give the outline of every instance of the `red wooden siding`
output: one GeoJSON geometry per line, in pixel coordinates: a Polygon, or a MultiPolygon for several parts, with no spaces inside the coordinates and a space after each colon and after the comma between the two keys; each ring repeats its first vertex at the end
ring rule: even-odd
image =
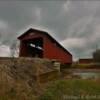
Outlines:
{"type": "Polygon", "coordinates": [[[94,60],[92,58],[88,59],[90,58],[86,58],[82,59],[79,59],[79,63],[82,64],[90,64],[94,62],[94,60]]]}
{"type": "Polygon", "coordinates": [[[52,43],[51,40],[50,40],[46,37],[45,36],[44,47],[44,57],[47,58],[52,59],[56,59],[64,63],[71,63],[72,61],[72,56],[65,52],[60,48],[58,47],[56,43],[52,43]]]}

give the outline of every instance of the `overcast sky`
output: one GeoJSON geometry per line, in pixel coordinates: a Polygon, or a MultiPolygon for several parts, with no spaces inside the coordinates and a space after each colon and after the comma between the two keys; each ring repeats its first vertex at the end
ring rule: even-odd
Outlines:
{"type": "Polygon", "coordinates": [[[32,27],[33,28],[42,29],[40,30],[46,31],[65,47],[65,48],[71,52],[74,58],[75,59],[88,57],[92,57],[92,53],[96,48],[97,46],[98,48],[100,47],[99,42],[100,44],[100,1],[98,0],[66,0],[39,0],[32,0],[28,1],[24,0],[14,0],[16,1],[10,0],[6,0],[4,1],[0,1],[0,56],[8,56],[10,55],[10,51],[9,47],[12,43],[12,42],[16,40],[17,36],[18,36],[27,30],[27,29],[32,27]]]}

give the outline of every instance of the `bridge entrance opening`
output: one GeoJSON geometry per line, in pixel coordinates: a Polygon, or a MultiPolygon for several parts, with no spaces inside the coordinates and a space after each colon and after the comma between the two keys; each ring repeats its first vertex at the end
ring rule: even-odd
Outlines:
{"type": "Polygon", "coordinates": [[[30,40],[25,40],[25,43],[27,47],[27,54],[28,52],[27,56],[30,57],[36,57],[43,58],[43,38],[39,37],[40,38],[28,39],[30,40]]]}

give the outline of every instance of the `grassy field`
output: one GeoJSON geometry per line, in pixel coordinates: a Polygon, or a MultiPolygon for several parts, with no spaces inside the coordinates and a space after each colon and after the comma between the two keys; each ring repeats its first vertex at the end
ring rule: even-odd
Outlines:
{"type": "Polygon", "coordinates": [[[61,81],[57,81],[51,84],[43,93],[39,98],[39,100],[100,100],[100,82],[95,81],[91,80],[59,80],[61,81]]]}
{"type": "Polygon", "coordinates": [[[100,100],[100,82],[98,81],[91,80],[71,79],[65,80],[64,78],[62,81],[62,79],[46,83],[40,85],[41,91],[39,88],[29,87],[25,82],[21,81],[16,81],[12,79],[9,76],[6,81],[4,75],[2,80],[0,80],[0,100],[100,100]],[[39,92],[39,94],[35,94],[35,90],[39,92]]]}
{"type": "Polygon", "coordinates": [[[90,69],[94,68],[92,69],[96,68],[100,68],[100,64],[98,63],[92,63],[90,64],[74,64],[70,67],[74,68],[78,68],[82,69],[87,68],[92,68],[90,69]]]}

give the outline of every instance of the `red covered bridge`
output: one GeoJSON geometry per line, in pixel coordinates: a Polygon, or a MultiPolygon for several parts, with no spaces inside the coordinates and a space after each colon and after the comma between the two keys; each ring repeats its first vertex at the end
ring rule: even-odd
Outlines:
{"type": "Polygon", "coordinates": [[[67,64],[71,64],[72,62],[72,56],[70,52],[68,51],[62,46],[51,36],[46,32],[35,29],[30,28],[30,29],[20,36],[18,38],[20,41],[20,49],[19,56],[22,57],[36,57],[45,58],[52,59],[56,59],[62,63],[67,64]]]}

